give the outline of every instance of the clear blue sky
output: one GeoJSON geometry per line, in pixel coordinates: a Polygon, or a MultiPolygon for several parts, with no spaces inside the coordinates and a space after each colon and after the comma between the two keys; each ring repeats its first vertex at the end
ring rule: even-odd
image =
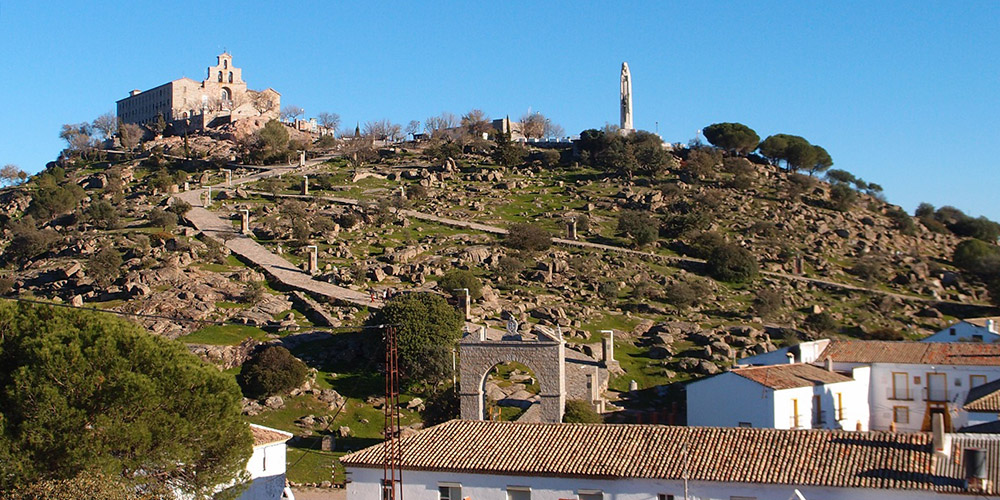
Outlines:
{"type": "Polygon", "coordinates": [[[251,88],[272,87],[282,93],[282,103],[302,106],[310,117],[324,111],[340,113],[346,125],[385,117],[402,124],[448,111],[458,114],[479,107],[492,117],[519,116],[529,109],[544,113],[572,133],[618,120],[618,80],[621,61],[628,61],[634,77],[635,127],[658,131],[669,142],[687,142],[705,125],[722,121],[745,122],[763,137],[776,133],[797,134],[828,149],[838,167],[883,186],[889,200],[911,211],[920,201],[959,207],[968,213],[1000,220],[998,161],[1000,157],[1000,7],[999,1],[927,2],[624,2],[285,2],[41,2],[16,0],[0,3],[0,164],[13,163],[35,173],[63,147],[57,136],[60,124],[87,121],[110,109],[133,88],[146,89],[185,75],[201,80],[219,52],[229,50],[251,88]]]}

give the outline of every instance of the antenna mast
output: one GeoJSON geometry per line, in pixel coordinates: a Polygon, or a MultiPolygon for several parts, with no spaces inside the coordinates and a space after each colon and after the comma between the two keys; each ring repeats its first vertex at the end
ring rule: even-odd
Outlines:
{"type": "Polygon", "coordinates": [[[399,379],[397,342],[396,337],[396,328],[390,325],[385,327],[385,385],[383,463],[384,474],[383,481],[383,500],[402,500],[402,452],[400,442],[399,379]]]}

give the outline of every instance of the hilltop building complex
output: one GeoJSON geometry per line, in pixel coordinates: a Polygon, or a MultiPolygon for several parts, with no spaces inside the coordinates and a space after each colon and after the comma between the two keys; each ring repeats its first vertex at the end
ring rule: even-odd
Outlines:
{"type": "Polygon", "coordinates": [[[217,65],[208,67],[206,79],[200,82],[185,77],[166,83],[145,91],[133,90],[128,97],[117,101],[117,116],[123,123],[152,124],[162,116],[165,122],[180,130],[196,130],[222,125],[242,118],[255,117],[278,118],[280,107],[280,93],[270,88],[260,91],[249,90],[246,83],[242,78],[242,70],[233,65],[231,53],[223,53],[217,56],[217,65]]]}

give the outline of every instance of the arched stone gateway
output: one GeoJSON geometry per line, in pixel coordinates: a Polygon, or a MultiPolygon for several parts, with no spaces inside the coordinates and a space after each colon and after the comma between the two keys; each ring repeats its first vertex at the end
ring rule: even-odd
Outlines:
{"type": "Polygon", "coordinates": [[[461,358],[460,375],[460,394],[461,418],[467,420],[484,420],[484,395],[483,388],[486,375],[496,365],[509,362],[518,362],[530,368],[538,379],[541,400],[539,404],[540,415],[542,422],[561,422],[565,403],[565,360],[564,345],[562,339],[552,336],[540,335],[538,341],[512,340],[488,340],[476,334],[468,334],[461,340],[459,349],[461,358]]]}

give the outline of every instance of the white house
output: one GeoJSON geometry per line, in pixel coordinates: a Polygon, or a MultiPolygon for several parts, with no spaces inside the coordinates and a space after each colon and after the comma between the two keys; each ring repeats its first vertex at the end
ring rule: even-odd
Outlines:
{"type": "Polygon", "coordinates": [[[995,342],[1000,341],[1000,317],[983,317],[981,318],[971,318],[960,321],[923,339],[922,342],[955,342],[959,341],[978,342],[995,342]]]}
{"type": "Polygon", "coordinates": [[[850,376],[808,364],[798,363],[733,369],[728,372],[687,384],[687,423],[694,426],[755,427],[783,429],[831,429],[866,430],[870,419],[867,410],[869,367],[857,367],[850,376]]]}
{"type": "Polygon", "coordinates": [[[868,398],[868,428],[876,430],[930,431],[932,414],[943,413],[946,428],[957,429],[971,424],[982,423],[983,418],[997,419],[997,414],[981,412],[970,421],[970,414],[965,408],[967,397],[971,389],[1000,379],[1000,343],[958,342],[951,343],[941,342],[847,341],[825,340],[801,344],[796,354],[788,347],[782,355],[773,353],[741,359],[739,364],[775,364],[780,357],[790,354],[802,362],[832,366],[834,370],[846,374],[853,374],[856,368],[870,367],[868,398]]]}
{"type": "Polygon", "coordinates": [[[998,415],[1000,415],[1000,379],[988,383],[970,389],[964,403],[963,408],[967,414],[966,428],[983,424],[998,424],[998,415]]]}
{"type": "MultiPolygon", "coordinates": [[[[402,498],[409,500],[639,500],[722,499],[726,500],[789,499],[797,492],[809,500],[846,499],[908,499],[954,498],[1000,494],[1000,434],[939,435],[825,430],[787,430],[748,428],[675,427],[651,425],[527,423],[453,420],[402,439],[402,498]],[[966,485],[965,448],[985,449],[985,485],[977,478],[966,485]]],[[[347,500],[382,499],[383,469],[383,446],[376,445],[341,458],[348,474],[347,500]]]]}
{"type": "Polygon", "coordinates": [[[247,464],[247,470],[250,475],[251,482],[249,486],[240,496],[238,500],[278,500],[284,498],[289,498],[290,492],[285,492],[286,452],[286,441],[294,436],[290,433],[251,423],[251,430],[254,440],[253,453],[247,464]]]}

